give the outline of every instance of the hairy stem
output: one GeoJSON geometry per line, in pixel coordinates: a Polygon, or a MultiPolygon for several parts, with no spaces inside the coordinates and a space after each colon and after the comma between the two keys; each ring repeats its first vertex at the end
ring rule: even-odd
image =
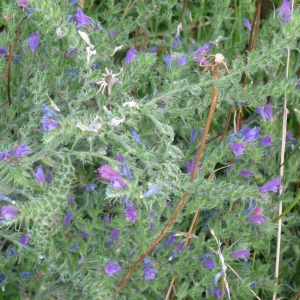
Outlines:
{"type": "MultiPolygon", "coordinates": [[[[152,244],[138,259],[132,266],[117,287],[116,292],[118,294],[130,278],[132,274],[137,267],[143,260],[159,243],[168,231],[171,226],[175,220],[177,216],[181,210],[188,196],[187,190],[182,197],[172,216],[171,217],[160,234],[152,244]]],[[[203,153],[204,148],[209,129],[212,121],[217,102],[217,98],[218,94],[217,89],[213,86],[212,96],[212,100],[210,109],[202,139],[202,142],[197,153],[196,162],[190,177],[191,182],[194,180],[199,162],[203,153]]],[[[212,67],[213,71],[213,78],[218,80],[219,76],[219,69],[220,65],[216,64],[212,67]]]]}

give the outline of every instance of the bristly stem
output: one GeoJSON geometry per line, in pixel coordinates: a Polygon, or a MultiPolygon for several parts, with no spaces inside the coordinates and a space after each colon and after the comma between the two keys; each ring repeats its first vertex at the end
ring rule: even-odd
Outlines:
{"type": "Polygon", "coordinates": [[[135,32],[134,47],[137,51],[137,40],[139,28],[137,24],[136,26],[135,32]]]}
{"type": "MultiPolygon", "coordinates": [[[[181,210],[188,196],[187,190],[182,197],[175,210],[173,214],[169,220],[160,234],[148,249],[143,253],[133,265],[118,285],[116,290],[116,294],[118,294],[130,278],[132,274],[137,267],[150,252],[155,248],[165,235],[175,220],[177,216],[181,210]]],[[[212,94],[212,98],[211,105],[205,128],[202,139],[202,141],[197,154],[195,166],[194,167],[190,179],[191,183],[194,180],[198,167],[204,148],[209,129],[212,121],[217,102],[217,98],[218,94],[217,89],[213,86],[212,94]]],[[[213,76],[214,80],[219,78],[219,71],[220,65],[216,64],[212,66],[213,76]]]]}
{"type": "MultiPolygon", "coordinates": [[[[261,6],[262,0],[258,0],[253,20],[251,25],[250,38],[249,36],[248,47],[247,49],[250,53],[254,48],[255,47],[259,29],[260,21],[261,6]]],[[[237,129],[239,131],[242,127],[242,118],[243,106],[238,112],[236,117],[237,129]]],[[[247,75],[243,72],[242,83],[243,88],[246,84],[247,79],[247,75]]]]}
{"type": "Polygon", "coordinates": [[[184,1],[181,12],[180,19],[181,24],[183,19],[184,14],[187,4],[188,0],[184,0],[184,1]]]}

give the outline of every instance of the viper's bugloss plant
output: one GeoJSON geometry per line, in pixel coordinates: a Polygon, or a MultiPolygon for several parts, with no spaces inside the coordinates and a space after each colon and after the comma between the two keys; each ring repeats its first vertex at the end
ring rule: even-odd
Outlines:
{"type": "Polygon", "coordinates": [[[158,0],[136,1],[7,0],[1,2],[0,39],[0,103],[1,107],[0,122],[0,299],[169,299],[270,299],[276,290],[278,298],[293,299],[300,285],[299,206],[290,206],[299,191],[300,152],[299,147],[299,46],[300,30],[299,1],[277,1],[261,8],[261,18],[256,12],[256,1],[162,1],[158,0]],[[284,224],[281,236],[280,274],[277,285],[274,277],[277,224],[272,222],[278,215],[277,207],[280,200],[289,212],[282,217],[284,224]],[[287,135],[282,135],[284,93],[287,97],[288,109],[287,135]],[[279,176],[282,139],[286,144],[284,176],[279,176]],[[285,73],[285,61],[289,57],[289,78],[285,73]],[[217,108],[211,110],[215,99],[217,108]]]}

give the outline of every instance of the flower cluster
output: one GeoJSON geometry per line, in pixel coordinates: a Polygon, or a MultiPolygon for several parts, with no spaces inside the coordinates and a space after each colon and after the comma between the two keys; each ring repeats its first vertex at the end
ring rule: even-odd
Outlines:
{"type": "Polygon", "coordinates": [[[124,181],[122,177],[113,169],[110,166],[106,165],[101,166],[103,167],[98,168],[97,173],[98,171],[98,175],[97,176],[99,181],[109,185],[111,188],[118,189],[123,189],[127,188],[127,186],[124,181]]]}
{"type": "Polygon", "coordinates": [[[56,120],[58,120],[60,119],[59,115],[54,112],[51,108],[44,104],[41,105],[43,113],[44,114],[40,122],[42,125],[44,130],[48,132],[58,128],[60,127],[60,123],[56,122],[49,118],[52,118],[56,120]]]}
{"type": "MultiPolygon", "coordinates": [[[[16,157],[22,157],[26,155],[30,150],[26,143],[15,148],[11,151],[11,154],[16,157]]],[[[6,160],[8,163],[10,160],[10,152],[9,150],[5,150],[1,152],[0,153],[0,160],[6,160]]]]}

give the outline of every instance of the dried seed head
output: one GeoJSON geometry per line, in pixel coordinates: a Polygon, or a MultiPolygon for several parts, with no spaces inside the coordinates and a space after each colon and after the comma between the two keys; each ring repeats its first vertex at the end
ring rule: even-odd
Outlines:
{"type": "Polygon", "coordinates": [[[220,64],[224,64],[225,62],[225,58],[222,54],[218,53],[215,55],[215,63],[220,64]]]}

